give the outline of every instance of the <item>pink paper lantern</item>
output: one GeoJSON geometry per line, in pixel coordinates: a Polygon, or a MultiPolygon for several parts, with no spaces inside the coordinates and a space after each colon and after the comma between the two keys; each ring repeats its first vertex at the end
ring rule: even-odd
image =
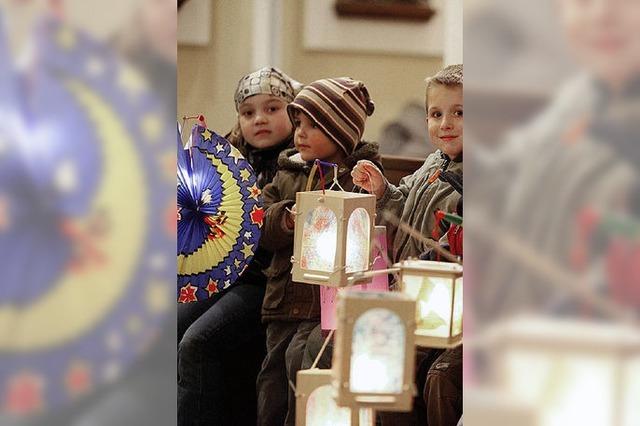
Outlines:
{"type": "MultiPolygon", "coordinates": [[[[373,277],[371,282],[342,288],[324,286],[320,286],[321,318],[321,326],[322,330],[335,330],[337,321],[336,314],[336,305],[337,293],[340,291],[353,291],[351,290],[385,292],[389,290],[388,275],[385,274],[373,277]]],[[[387,262],[387,251],[386,226],[375,226],[374,235],[376,243],[372,248],[374,260],[372,270],[380,270],[385,269],[389,266],[387,262]],[[379,246],[382,250],[380,252],[379,246]]]]}

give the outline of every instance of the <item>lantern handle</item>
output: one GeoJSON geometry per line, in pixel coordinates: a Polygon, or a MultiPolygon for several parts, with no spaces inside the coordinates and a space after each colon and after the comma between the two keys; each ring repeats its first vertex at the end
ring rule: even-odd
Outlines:
{"type": "Polygon", "coordinates": [[[338,181],[338,166],[337,164],[333,164],[334,175],[333,176],[333,182],[331,186],[330,185],[329,190],[332,190],[336,185],[341,191],[345,192],[338,181]]]}

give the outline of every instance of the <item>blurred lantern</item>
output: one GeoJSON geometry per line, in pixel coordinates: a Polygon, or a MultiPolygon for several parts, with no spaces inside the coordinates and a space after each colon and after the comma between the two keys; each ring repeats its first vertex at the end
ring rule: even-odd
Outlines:
{"type": "Polygon", "coordinates": [[[464,419],[467,424],[472,425],[503,425],[536,426],[540,425],[535,408],[529,403],[519,400],[512,395],[492,389],[469,386],[465,386],[464,393],[464,419]]]}
{"type": "Polygon", "coordinates": [[[496,326],[487,333],[484,342],[496,359],[496,370],[502,390],[536,407],[540,425],[549,426],[573,424],[606,426],[637,424],[640,416],[640,331],[631,326],[589,322],[582,320],[538,318],[521,318],[496,326]]]}
{"type": "MultiPolygon", "coordinates": [[[[366,282],[345,288],[340,288],[324,286],[320,286],[321,318],[321,326],[322,330],[335,330],[336,326],[336,299],[338,291],[349,291],[353,290],[372,291],[389,291],[388,277],[388,273],[376,275],[366,282]]],[[[372,248],[373,256],[373,271],[383,270],[388,267],[387,257],[386,226],[375,226],[374,237],[375,243],[372,248]]]]}
{"type": "Polygon", "coordinates": [[[462,342],[463,291],[462,266],[454,263],[416,260],[408,260],[393,265],[400,268],[401,278],[401,292],[416,300],[416,324],[415,343],[419,346],[442,348],[455,347],[462,342]]]}
{"type": "Polygon", "coordinates": [[[337,287],[347,286],[354,273],[368,270],[371,262],[371,241],[373,234],[375,211],[375,195],[330,190],[299,192],[296,197],[297,218],[295,227],[294,254],[292,258],[293,268],[293,281],[337,287]]]}
{"type": "Polygon", "coordinates": [[[336,400],[340,406],[359,407],[367,407],[388,411],[410,411],[415,390],[413,385],[415,351],[414,347],[415,313],[415,302],[405,295],[397,293],[357,292],[339,292],[338,299],[338,323],[333,361],[334,375],[334,386],[337,390],[336,400]]]}

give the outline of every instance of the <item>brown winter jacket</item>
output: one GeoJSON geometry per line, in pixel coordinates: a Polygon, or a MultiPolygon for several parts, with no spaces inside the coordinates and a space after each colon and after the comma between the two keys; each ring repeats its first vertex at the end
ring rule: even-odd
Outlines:
{"type": "MultiPolygon", "coordinates": [[[[434,214],[437,209],[442,210],[448,213],[456,212],[456,206],[461,196],[454,189],[449,183],[436,179],[429,184],[429,179],[442,165],[444,161],[443,154],[439,150],[428,156],[421,168],[412,174],[402,179],[398,187],[389,183],[383,197],[377,201],[377,218],[384,218],[383,212],[387,211],[421,233],[424,237],[431,238],[431,234],[436,222],[434,214]]],[[[429,248],[426,244],[412,237],[406,232],[395,227],[393,223],[382,220],[382,224],[386,225],[389,234],[388,239],[392,244],[393,260],[397,262],[412,257],[417,258],[429,248]]],[[[451,161],[446,169],[462,177],[463,169],[462,161],[451,161]]]]}
{"type": "MultiPolygon", "coordinates": [[[[283,216],[286,212],[285,208],[295,204],[296,193],[305,189],[312,163],[304,163],[295,149],[289,149],[282,152],[278,161],[278,170],[272,182],[264,188],[263,193],[266,210],[260,244],[270,251],[274,253],[270,266],[265,271],[268,281],[262,308],[263,323],[275,320],[286,321],[320,319],[319,285],[292,282],[291,271],[292,267],[291,260],[293,253],[293,231],[283,226],[283,216]]],[[[354,187],[350,173],[357,161],[364,159],[372,161],[380,168],[381,159],[377,143],[359,142],[354,153],[347,157],[338,170],[338,180],[344,191],[352,191],[354,187]]],[[[326,187],[330,187],[333,172],[329,172],[326,187]]],[[[320,189],[320,182],[316,181],[313,186],[314,191],[320,189]]]]}

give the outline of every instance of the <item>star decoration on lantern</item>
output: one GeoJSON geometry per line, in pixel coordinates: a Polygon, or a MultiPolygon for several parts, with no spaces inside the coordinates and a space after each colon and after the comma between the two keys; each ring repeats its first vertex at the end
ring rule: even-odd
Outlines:
{"type": "Polygon", "coordinates": [[[253,186],[249,188],[250,195],[250,199],[251,198],[257,201],[260,194],[261,194],[261,190],[256,186],[258,185],[253,185],[253,186]]]}
{"type": "Polygon", "coordinates": [[[250,215],[252,223],[257,225],[262,226],[263,222],[264,215],[264,211],[262,207],[254,206],[250,215]]]}
{"type": "Polygon", "coordinates": [[[240,175],[242,179],[242,181],[248,181],[251,175],[251,172],[247,169],[243,169],[242,171],[241,169],[240,175]]]}
{"type": "Polygon", "coordinates": [[[87,363],[78,361],[71,365],[66,375],[65,382],[68,391],[73,397],[87,392],[91,388],[92,382],[90,369],[87,363]]]}
{"type": "Polygon", "coordinates": [[[235,163],[238,164],[239,160],[243,158],[242,154],[240,152],[236,147],[232,146],[231,147],[229,155],[233,158],[235,163]]]}
{"type": "Polygon", "coordinates": [[[208,283],[206,287],[207,292],[208,290],[209,296],[219,292],[217,284],[214,280],[210,278],[208,283]]]}
{"type": "Polygon", "coordinates": [[[72,30],[68,27],[61,27],[58,32],[56,36],[56,40],[59,46],[66,50],[72,50],[75,46],[77,41],[76,36],[72,30]]]}
{"type": "Polygon", "coordinates": [[[205,129],[202,133],[203,139],[209,141],[211,141],[212,132],[208,129],[205,129]]]}
{"type": "Polygon", "coordinates": [[[219,153],[223,151],[224,151],[224,147],[223,144],[219,143],[220,144],[217,144],[215,148],[217,150],[215,151],[219,153]]]}
{"type": "Polygon", "coordinates": [[[179,304],[180,303],[188,303],[192,302],[197,301],[196,293],[197,287],[192,286],[189,282],[188,284],[181,288],[180,291],[180,295],[178,299],[179,304]]]}
{"type": "Polygon", "coordinates": [[[243,246],[242,250],[241,250],[245,257],[246,258],[253,255],[253,245],[248,245],[244,243],[243,242],[243,246]]]}
{"type": "Polygon", "coordinates": [[[29,372],[22,372],[13,377],[8,380],[3,403],[4,408],[7,413],[16,414],[26,414],[38,411],[43,408],[43,400],[44,380],[39,376],[29,372]]]}

